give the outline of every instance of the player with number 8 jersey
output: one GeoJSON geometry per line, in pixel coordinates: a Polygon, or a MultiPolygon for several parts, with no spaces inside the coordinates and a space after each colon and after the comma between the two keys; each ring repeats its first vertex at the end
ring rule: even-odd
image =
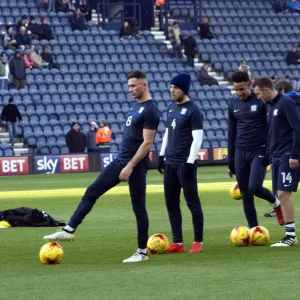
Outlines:
{"type": "Polygon", "coordinates": [[[158,171],[162,173],[164,168],[164,187],[165,199],[172,231],[173,242],[168,251],[169,252],[184,252],[182,229],[182,219],[180,207],[180,193],[182,187],[187,206],[191,210],[194,232],[194,241],[190,253],[199,253],[203,251],[202,245],[203,239],[203,214],[198,194],[197,177],[197,165],[196,161],[197,155],[201,147],[203,135],[203,116],[196,104],[191,101],[188,97],[188,91],[190,87],[190,76],[187,74],[179,74],[172,79],[170,88],[171,96],[174,101],[168,108],[167,122],[166,131],[164,135],[159,160],[158,171]]]}
{"type": "Polygon", "coordinates": [[[57,240],[62,241],[67,240],[73,240],[75,236],[74,232],[86,216],[91,210],[99,197],[118,184],[122,181],[128,181],[132,205],[136,219],[138,235],[138,249],[132,256],[122,261],[126,263],[135,262],[140,262],[148,260],[147,251],[147,246],[149,222],[146,207],[146,178],[149,160],[148,155],[154,139],[159,122],[160,115],[157,109],[155,102],[151,100],[148,82],[144,73],[140,71],[132,72],[128,77],[128,81],[129,91],[133,98],[137,100],[127,115],[123,136],[123,141],[116,159],[107,166],[87,189],[81,201],[66,227],[56,233],[43,237],[47,240],[57,240]]]}

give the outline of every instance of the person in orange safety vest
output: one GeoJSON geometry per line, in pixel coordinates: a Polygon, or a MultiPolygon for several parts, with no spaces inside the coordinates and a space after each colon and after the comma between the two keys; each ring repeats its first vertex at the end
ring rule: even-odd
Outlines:
{"type": "Polygon", "coordinates": [[[158,6],[159,7],[164,5],[165,4],[165,0],[156,0],[156,6],[158,6]]]}
{"type": "Polygon", "coordinates": [[[110,143],[111,139],[112,132],[108,126],[107,127],[107,122],[106,120],[102,120],[100,123],[100,129],[98,129],[96,136],[96,143],[97,145],[105,143],[110,143]]]}

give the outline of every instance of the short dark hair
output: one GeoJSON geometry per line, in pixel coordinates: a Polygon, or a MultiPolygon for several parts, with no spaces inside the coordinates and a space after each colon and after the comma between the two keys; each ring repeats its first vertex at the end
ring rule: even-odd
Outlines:
{"type": "Polygon", "coordinates": [[[172,23],[174,24],[171,26],[174,26],[178,24],[176,21],[172,23]]]}
{"type": "Polygon", "coordinates": [[[14,102],[14,99],[12,95],[11,97],[10,97],[8,102],[10,103],[14,102]]]}
{"type": "Polygon", "coordinates": [[[138,79],[147,79],[145,73],[139,70],[137,71],[135,71],[131,73],[127,76],[127,80],[135,78],[138,79]]]}
{"type": "Polygon", "coordinates": [[[107,121],[105,120],[101,120],[101,122],[99,123],[101,123],[105,126],[107,126],[107,121]]]}
{"type": "Polygon", "coordinates": [[[249,82],[250,80],[248,73],[243,71],[237,71],[232,74],[232,82],[236,83],[249,82]]]}
{"type": "Polygon", "coordinates": [[[272,80],[268,77],[267,76],[263,76],[261,77],[255,81],[253,87],[259,87],[261,89],[267,88],[270,89],[274,89],[272,80]]]}
{"type": "Polygon", "coordinates": [[[285,93],[288,93],[293,90],[293,86],[292,85],[289,81],[285,79],[282,79],[278,81],[274,84],[274,89],[275,89],[279,92],[283,92],[283,89],[285,93]]]}

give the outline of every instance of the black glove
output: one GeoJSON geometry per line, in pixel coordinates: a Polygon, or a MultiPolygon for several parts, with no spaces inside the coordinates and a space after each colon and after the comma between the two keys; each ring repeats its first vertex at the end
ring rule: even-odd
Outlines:
{"type": "Polygon", "coordinates": [[[234,162],[229,162],[228,165],[228,174],[231,179],[234,174],[235,176],[235,167],[234,162]]]}
{"type": "Polygon", "coordinates": [[[185,179],[189,179],[193,177],[194,169],[194,164],[190,163],[186,163],[182,166],[183,176],[185,179]]]}
{"type": "Polygon", "coordinates": [[[159,155],[158,164],[157,168],[159,173],[163,174],[164,166],[164,156],[160,156],[159,155]]]}

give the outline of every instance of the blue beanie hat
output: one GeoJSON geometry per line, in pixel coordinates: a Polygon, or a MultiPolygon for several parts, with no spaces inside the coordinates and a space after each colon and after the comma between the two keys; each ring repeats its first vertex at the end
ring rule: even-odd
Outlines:
{"type": "Polygon", "coordinates": [[[177,74],[171,81],[171,85],[173,85],[179,88],[187,95],[190,88],[190,75],[188,74],[177,74]]]}

